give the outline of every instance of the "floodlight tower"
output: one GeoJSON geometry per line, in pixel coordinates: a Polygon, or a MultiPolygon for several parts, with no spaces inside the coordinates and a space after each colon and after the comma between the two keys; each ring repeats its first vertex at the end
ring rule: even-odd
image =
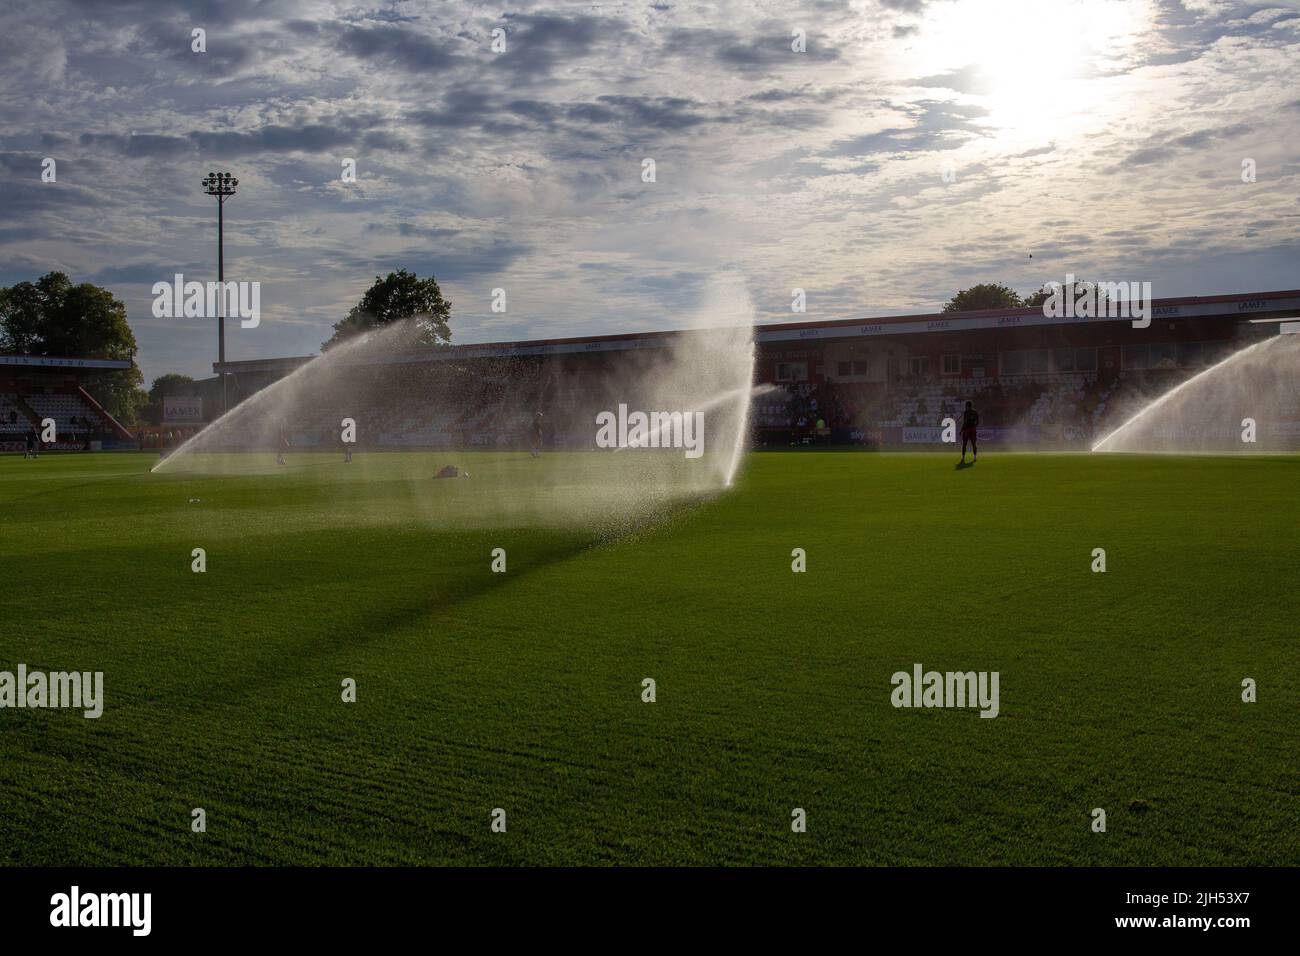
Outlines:
{"type": "Polygon", "coordinates": [[[227,198],[235,194],[239,181],[228,172],[209,172],[202,182],[204,190],[208,195],[215,196],[218,202],[218,271],[219,293],[217,297],[219,314],[218,319],[219,364],[223,366],[220,376],[221,386],[221,413],[224,414],[227,408],[225,361],[225,335],[224,322],[225,300],[223,242],[224,218],[224,204],[227,198]]]}

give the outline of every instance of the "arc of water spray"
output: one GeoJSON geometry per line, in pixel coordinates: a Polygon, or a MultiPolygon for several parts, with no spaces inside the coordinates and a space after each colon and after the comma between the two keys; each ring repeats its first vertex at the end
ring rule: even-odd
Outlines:
{"type": "MultiPolygon", "coordinates": [[[[730,486],[743,451],[747,429],[749,403],[754,398],[775,390],[777,386],[769,384],[763,384],[750,388],[744,387],[727,390],[712,398],[692,411],[697,412],[705,412],[717,407],[733,399],[743,400],[740,410],[742,416],[738,431],[738,439],[733,449],[732,458],[729,463],[725,481],[726,486],[730,486]]],[[[663,423],[646,434],[648,444],[662,432],[667,423],[663,423]]],[[[618,446],[615,451],[622,451],[626,446],[618,446]]]]}
{"type": "Polygon", "coordinates": [[[242,401],[183,442],[169,455],[150,467],[150,473],[156,472],[177,460],[193,446],[201,447],[215,435],[221,434],[221,429],[236,416],[248,414],[250,409],[261,408],[281,395],[289,392],[298,382],[319,371],[322,363],[338,364],[376,340],[389,338],[400,333],[404,323],[396,323],[386,328],[361,335],[328,353],[316,357],[242,401]]]}
{"type": "MultiPolygon", "coordinates": [[[[202,447],[215,436],[221,436],[225,427],[235,416],[253,414],[265,407],[273,406],[280,396],[291,392],[296,385],[319,370],[323,361],[329,367],[344,361],[375,339],[395,335],[395,327],[363,336],[301,366],[229,410],[201,431],[184,442],[168,456],[149,469],[154,472],[167,467],[193,448],[202,447]]],[[[707,411],[734,400],[738,403],[739,420],[736,439],[724,477],[724,487],[731,487],[747,445],[749,412],[751,399],[777,389],[775,385],[765,384],[754,387],[746,386],[726,390],[709,399],[694,411],[707,411]]],[[[747,347],[745,377],[752,381],[755,351],[751,341],[747,347]]],[[[654,434],[663,429],[662,424],[654,434]]]]}
{"type": "Polygon", "coordinates": [[[1143,408],[1121,425],[1092,446],[1091,451],[1096,452],[1103,451],[1103,447],[1121,433],[1158,409],[1182,391],[1204,377],[1233,363],[1257,349],[1277,339],[1271,338],[1256,342],[1236,352],[1210,367],[1205,369],[1171,389],[1143,408]]]}
{"type": "MultiPolygon", "coordinates": [[[[754,387],[746,393],[745,388],[737,389],[741,403],[740,412],[739,432],[737,440],[733,448],[732,456],[725,479],[724,486],[730,488],[740,463],[748,439],[748,425],[751,401],[755,397],[776,390],[777,386],[769,383],[754,387]]],[[[752,374],[754,358],[754,350],[751,344],[751,354],[750,365],[752,374]]]]}

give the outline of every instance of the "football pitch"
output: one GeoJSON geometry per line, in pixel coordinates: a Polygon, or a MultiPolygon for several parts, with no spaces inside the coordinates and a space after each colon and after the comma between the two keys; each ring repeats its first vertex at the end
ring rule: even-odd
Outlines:
{"type": "Polygon", "coordinates": [[[103,716],[66,709],[0,708],[0,863],[36,865],[437,864],[1294,865],[1300,845],[1297,763],[1300,458],[1023,455],[987,452],[974,468],[956,469],[954,454],[751,453],[733,490],[625,522],[481,520],[485,496],[521,500],[589,474],[598,454],[361,454],[348,466],[336,455],[293,455],[283,469],[251,454],[241,474],[149,473],[154,455],[116,454],[0,458],[1,670],[103,671],[103,716]],[[973,708],[895,708],[891,675],[924,670],[998,672],[1000,701],[993,720],[973,708]],[[470,479],[414,481],[450,459],[470,471],[470,479]],[[1257,682],[1258,701],[1242,702],[1245,679],[1257,682]],[[792,832],[794,809],[806,812],[806,832],[792,832]],[[505,810],[506,832],[492,831],[495,809],[505,810]],[[806,553],[806,571],[792,571],[795,548],[806,553]],[[193,832],[194,809],[203,808],[206,832],[193,832]],[[1106,832],[1094,832],[1094,809],[1105,810],[1106,832]]]}

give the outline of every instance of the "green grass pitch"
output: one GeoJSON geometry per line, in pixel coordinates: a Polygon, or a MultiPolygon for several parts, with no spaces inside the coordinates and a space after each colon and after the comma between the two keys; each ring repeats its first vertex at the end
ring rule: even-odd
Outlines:
{"type": "Polygon", "coordinates": [[[153,456],[124,454],[0,458],[0,669],[103,670],[105,713],[96,721],[69,710],[0,709],[0,862],[8,864],[1078,864],[1294,864],[1300,844],[1297,768],[1300,458],[1016,455],[987,452],[974,469],[954,470],[955,454],[753,453],[731,492],[625,527],[475,521],[477,496],[520,495],[589,470],[595,455],[500,454],[292,456],[288,466],[217,478],[148,472],[153,456]],[[1001,714],[892,708],[890,676],[919,662],[927,669],[999,671],[1001,714]],[[451,459],[474,476],[455,483],[407,480],[451,459]],[[491,549],[506,548],[508,572],[491,572],[491,549]],[[807,573],[791,573],[791,549],[807,550],[807,573]],[[807,833],[790,832],[793,807],[807,810],[807,833]],[[207,550],[207,573],[191,572],[192,548],[207,550]],[[207,833],[190,832],[194,807],[207,811],[207,833]],[[358,702],[341,701],[341,680],[357,680],[358,702]],[[1258,703],[1242,703],[1245,677],[1258,681],[1258,703]],[[1107,572],[1091,572],[1093,548],[1106,549],[1107,572]],[[495,807],[507,811],[507,832],[490,832],[495,807]],[[644,677],[657,681],[657,702],[641,702],[644,677]],[[1091,832],[1095,807],[1107,810],[1107,832],[1091,832]]]}

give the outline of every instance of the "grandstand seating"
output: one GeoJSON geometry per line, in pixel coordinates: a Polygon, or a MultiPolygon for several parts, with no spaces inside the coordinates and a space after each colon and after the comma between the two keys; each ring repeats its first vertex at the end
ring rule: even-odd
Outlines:
{"type": "Polygon", "coordinates": [[[67,430],[77,431],[103,426],[102,420],[79,395],[66,393],[33,393],[22,397],[40,419],[53,418],[60,432],[67,430]]]}
{"type": "Polygon", "coordinates": [[[46,418],[54,419],[58,439],[54,444],[45,446],[60,449],[75,449],[83,447],[85,442],[108,431],[109,424],[98,410],[94,408],[76,391],[65,390],[50,392],[0,393],[0,450],[20,450],[22,439],[30,429],[41,431],[41,421],[46,418]]]}
{"type": "Polygon", "coordinates": [[[22,436],[33,426],[26,413],[18,404],[16,395],[0,395],[0,433],[7,437],[22,436]]]}

